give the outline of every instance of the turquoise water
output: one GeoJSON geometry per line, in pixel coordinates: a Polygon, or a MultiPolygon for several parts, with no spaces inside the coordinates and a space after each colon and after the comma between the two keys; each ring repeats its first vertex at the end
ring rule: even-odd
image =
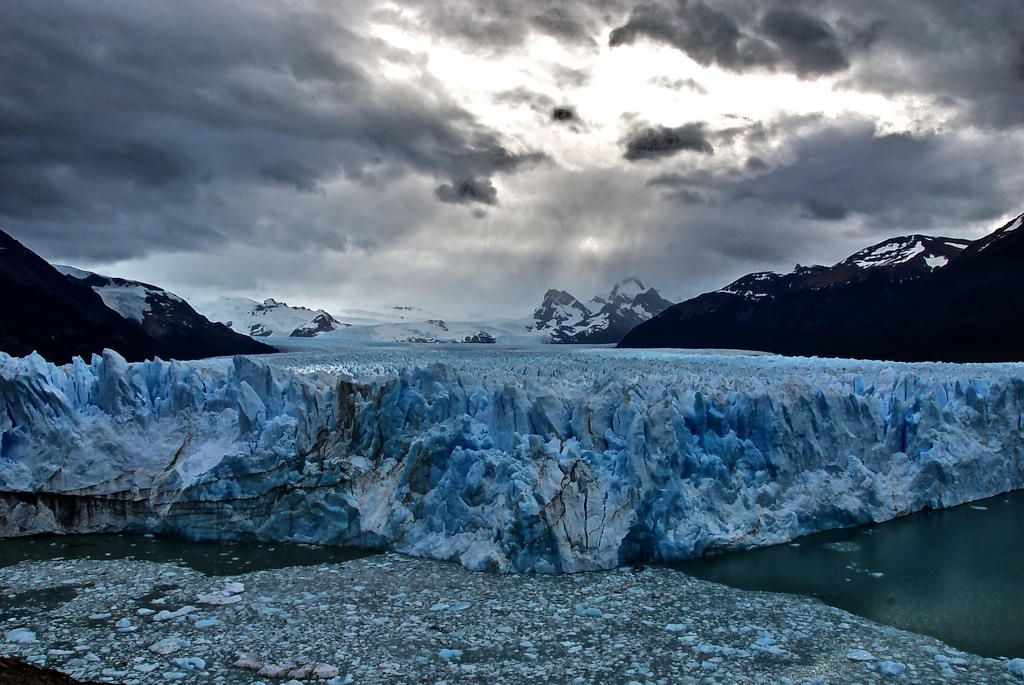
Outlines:
{"type": "Polygon", "coordinates": [[[695,577],[743,589],[812,595],[831,605],[884,624],[936,637],[955,647],[985,656],[1024,657],[1024,490],[950,509],[922,512],[881,524],[820,533],[799,539],[792,544],[709,557],[671,565],[695,577]]]}

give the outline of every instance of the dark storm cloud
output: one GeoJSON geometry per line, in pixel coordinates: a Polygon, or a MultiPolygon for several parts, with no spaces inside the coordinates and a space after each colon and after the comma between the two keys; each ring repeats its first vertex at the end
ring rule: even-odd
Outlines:
{"type": "Polygon", "coordinates": [[[561,122],[568,122],[572,121],[577,117],[571,108],[562,106],[564,107],[557,107],[552,110],[552,119],[561,122]]]}
{"type": "Polygon", "coordinates": [[[650,160],[671,156],[684,151],[690,151],[710,155],[714,153],[714,148],[708,140],[705,131],[705,124],[695,121],[676,128],[660,127],[648,127],[633,134],[626,142],[626,152],[623,157],[629,161],[650,160]]]}
{"type": "Polygon", "coordinates": [[[669,44],[685,52],[691,59],[704,66],[715,64],[725,68],[739,71],[754,66],[772,65],[775,59],[767,45],[759,39],[743,32],[735,19],[725,12],[720,11],[701,1],[680,0],[673,8],[658,4],[640,4],[635,7],[626,24],[614,29],[609,36],[609,46],[614,47],[632,43],[641,36],[669,44]]]}
{"type": "Polygon", "coordinates": [[[741,0],[649,0],[634,6],[627,20],[610,32],[609,45],[614,48],[643,38],[678,48],[702,66],[714,65],[736,72],[791,72],[803,78],[842,74],[841,88],[875,91],[894,98],[911,94],[931,98],[934,103],[955,107],[965,123],[1000,128],[1024,125],[1024,16],[1018,0],[988,0],[983,6],[952,0],[908,0],[898,3],[881,0],[826,0],[756,3],[741,0]]]}
{"type": "Polygon", "coordinates": [[[325,193],[324,189],[318,185],[319,178],[317,172],[297,162],[290,160],[282,160],[260,168],[260,174],[267,179],[280,184],[291,187],[300,192],[307,193],[325,193]]]}
{"type": "Polygon", "coordinates": [[[903,3],[893,3],[871,0],[861,3],[839,3],[832,1],[837,10],[863,26],[873,25],[874,41],[871,48],[855,66],[848,87],[871,90],[893,97],[912,95],[922,96],[936,103],[953,106],[958,112],[959,124],[978,125],[988,128],[1015,128],[1024,125],[1024,85],[1021,81],[1024,58],[1024,13],[1016,0],[988,0],[982,5],[944,0],[919,0],[903,3]]]}
{"type": "MultiPolygon", "coordinates": [[[[260,6],[233,2],[123,3],[104,0],[89,3],[10,1],[0,9],[0,151],[0,223],[19,236],[66,258],[117,259],[163,250],[196,249],[236,239],[255,240],[253,209],[227,201],[266,186],[320,195],[331,180],[342,177],[376,187],[411,171],[440,179],[488,177],[543,160],[543,154],[507,150],[498,134],[438,93],[426,99],[412,86],[377,83],[361,65],[381,47],[352,33],[339,10],[307,8],[300,14],[285,6],[260,6]]],[[[297,246],[323,238],[296,218],[278,234],[297,246]]],[[[392,51],[387,58],[400,61],[404,54],[392,51]]]]}
{"type": "MultiPolygon", "coordinates": [[[[715,64],[723,68],[739,72],[755,68],[792,71],[802,77],[810,77],[843,71],[850,67],[843,42],[825,21],[803,10],[788,7],[770,9],[756,22],[756,14],[746,7],[736,8],[734,3],[719,3],[723,8],[697,0],[679,0],[675,5],[641,4],[635,7],[627,22],[610,33],[609,42],[610,47],[633,43],[640,36],[671,45],[684,52],[693,60],[704,66],[715,64]]],[[[866,41],[861,32],[846,42],[864,47],[866,41]]]]}
{"type": "Polygon", "coordinates": [[[572,12],[562,7],[552,7],[541,13],[532,17],[532,23],[543,32],[558,38],[576,42],[594,44],[594,40],[589,35],[584,25],[577,20],[572,12]]]}
{"type": "Polygon", "coordinates": [[[522,46],[530,35],[538,33],[553,37],[566,46],[591,50],[596,48],[595,36],[600,33],[604,23],[603,17],[611,10],[617,15],[624,11],[618,0],[602,0],[596,3],[579,0],[479,0],[473,3],[466,0],[418,0],[403,3],[426,18],[433,32],[458,42],[472,51],[502,52],[522,46]]]}
{"type": "Polygon", "coordinates": [[[835,34],[829,26],[819,19],[796,9],[774,9],[767,12],[761,20],[761,30],[780,50],[793,66],[798,74],[804,75],[817,74],[827,74],[845,70],[850,66],[835,34]]]}
{"type": "Polygon", "coordinates": [[[750,156],[746,161],[744,166],[749,171],[757,172],[766,170],[770,168],[770,165],[763,159],[757,156],[750,156]]]}
{"type": "Polygon", "coordinates": [[[156,187],[164,186],[187,179],[195,172],[190,162],[166,147],[139,142],[128,142],[115,148],[98,149],[91,161],[96,171],[104,175],[134,180],[144,185],[156,187]]]}
{"type": "Polygon", "coordinates": [[[434,191],[436,196],[441,202],[457,204],[482,203],[492,205],[497,204],[497,190],[489,179],[477,179],[469,178],[451,184],[443,184],[434,191]]]}
{"type": "Polygon", "coordinates": [[[841,221],[849,216],[849,209],[838,203],[833,203],[823,202],[815,198],[809,198],[802,203],[814,219],[825,221],[841,221]]]}
{"type": "Polygon", "coordinates": [[[1012,191],[1018,175],[1005,175],[1014,153],[996,141],[966,140],[935,135],[879,134],[870,122],[855,120],[824,128],[793,141],[786,160],[769,168],[765,161],[747,163],[747,168],[762,172],[757,175],[735,175],[727,171],[713,172],[667,173],[651,178],[649,187],[684,188],[714,196],[720,206],[737,208],[752,202],[780,216],[795,210],[817,222],[837,222],[857,214],[878,231],[903,232],[926,229],[937,221],[969,223],[994,219],[1016,210],[1020,202],[1012,191]]]}

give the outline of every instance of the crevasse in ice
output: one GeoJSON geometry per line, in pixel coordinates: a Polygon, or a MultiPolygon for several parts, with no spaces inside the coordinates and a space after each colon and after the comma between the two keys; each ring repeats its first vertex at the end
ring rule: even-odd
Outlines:
{"type": "Polygon", "coordinates": [[[571,572],[611,568],[635,560],[676,560],[718,550],[779,543],[818,530],[888,519],[917,510],[951,506],[1024,486],[1021,451],[1024,381],[1016,365],[892,365],[864,362],[685,355],[662,358],[607,350],[596,355],[503,357],[500,351],[372,374],[304,373],[249,358],[187,363],[155,361],[129,364],[113,352],[58,368],[37,356],[16,359],[0,353],[0,534],[134,530],[205,539],[257,538],[276,541],[378,547],[459,563],[479,570],[571,572]]]}

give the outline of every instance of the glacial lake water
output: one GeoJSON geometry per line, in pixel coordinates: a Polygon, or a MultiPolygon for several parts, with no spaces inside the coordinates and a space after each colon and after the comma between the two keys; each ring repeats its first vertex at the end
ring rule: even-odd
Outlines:
{"type": "MultiPolygon", "coordinates": [[[[784,545],[702,558],[670,566],[694,577],[742,589],[810,595],[826,603],[881,623],[935,637],[959,649],[986,656],[1024,657],[1024,490],[950,509],[922,512],[881,524],[815,534],[784,545]]],[[[0,568],[21,562],[63,559],[135,559],[186,565],[208,576],[233,575],[253,571],[339,563],[374,554],[367,550],[260,543],[201,543],[128,534],[110,535],[48,536],[0,540],[0,568]]],[[[0,600],[0,621],[31,606],[62,603],[74,589],[58,589],[0,600]]]]}
{"type": "Polygon", "coordinates": [[[40,536],[0,539],[0,567],[7,567],[25,561],[44,561],[62,559],[81,559],[104,560],[133,559],[162,563],[182,563],[203,574],[213,576],[226,576],[264,570],[338,563],[378,553],[371,550],[348,548],[251,542],[228,543],[206,542],[192,542],[180,539],[129,534],[95,534],[91,535],[40,536]]]}
{"type": "Polygon", "coordinates": [[[1024,490],[949,509],[921,512],[881,524],[819,533],[780,546],[712,556],[671,565],[694,577],[742,589],[812,595],[826,603],[887,625],[939,638],[952,646],[984,656],[1024,657],[1024,490]]]}

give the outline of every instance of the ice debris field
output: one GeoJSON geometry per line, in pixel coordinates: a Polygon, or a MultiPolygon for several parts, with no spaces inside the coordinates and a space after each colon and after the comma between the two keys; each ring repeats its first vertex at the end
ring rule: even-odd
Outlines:
{"type": "Polygon", "coordinates": [[[93,681],[145,685],[164,683],[214,683],[228,685],[322,683],[326,685],[499,682],[511,684],[735,685],[741,683],[792,685],[915,683],[970,683],[974,685],[1011,685],[1024,677],[1024,660],[987,659],[954,650],[931,638],[884,627],[806,598],[769,593],[744,592],[697,580],[664,568],[624,568],[608,573],[564,575],[501,575],[474,573],[455,565],[385,553],[339,564],[262,571],[229,577],[207,577],[185,566],[134,560],[105,561],[81,559],[23,563],[0,570],[4,624],[0,631],[0,652],[93,681]]]}
{"type": "Polygon", "coordinates": [[[780,543],[813,531],[888,519],[919,510],[956,505],[1024,486],[1021,451],[1024,378],[1021,365],[898,364],[738,355],[581,349],[555,352],[496,349],[460,352],[442,348],[399,350],[372,348],[182,363],[157,361],[129,364],[113,352],[58,368],[37,356],[18,359],[0,353],[0,536],[133,530],[195,539],[245,539],[368,547],[457,562],[472,570],[570,572],[610,569],[635,561],[672,561],[714,551],[780,543]]]}

